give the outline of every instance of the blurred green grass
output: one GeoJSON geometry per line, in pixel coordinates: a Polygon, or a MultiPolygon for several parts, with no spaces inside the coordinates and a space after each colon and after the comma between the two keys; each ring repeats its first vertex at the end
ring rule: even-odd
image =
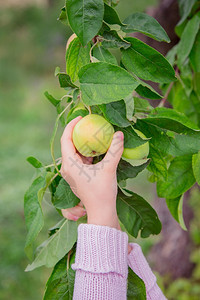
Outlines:
{"type": "MultiPolygon", "coordinates": [[[[0,166],[1,172],[0,177],[1,181],[0,190],[0,283],[0,299],[4,300],[13,299],[20,300],[27,299],[31,300],[42,299],[45,283],[51,270],[43,268],[30,273],[25,273],[24,270],[28,262],[23,250],[25,241],[26,231],[23,212],[23,196],[34,175],[34,170],[26,161],[26,157],[33,155],[46,163],[51,162],[49,143],[56,116],[54,108],[48,103],[43,94],[46,89],[58,98],[65,93],[58,87],[58,83],[53,74],[56,66],[60,66],[64,71],[65,65],[65,46],[67,39],[72,31],[56,20],[64,1],[57,0],[52,7],[46,8],[30,6],[24,8],[10,7],[6,9],[0,8],[0,141],[0,166]]],[[[122,20],[131,12],[144,10],[146,6],[157,4],[156,0],[149,1],[145,0],[136,1],[128,0],[122,0],[117,9],[122,20]]],[[[47,229],[58,221],[59,216],[48,204],[48,200],[43,202],[46,225],[39,238],[38,243],[47,237],[47,229]]],[[[135,181],[136,191],[149,199],[151,192],[150,188],[142,183],[147,175],[145,172],[135,181]]],[[[59,137],[56,144],[56,150],[59,154],[59,137]]]]}

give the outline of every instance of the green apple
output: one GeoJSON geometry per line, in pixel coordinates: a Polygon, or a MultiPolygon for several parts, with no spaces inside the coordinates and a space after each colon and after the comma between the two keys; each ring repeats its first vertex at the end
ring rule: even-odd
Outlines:
{"type": "Polygon", "coordinates": [[[105,153],[108,149],[111,143],[114,132],[113,126],[106,120],[102,116],[95,114],[89,114],[81,119],[75,126],[73,132],[73,142],[77,150],[84,156],[89,157],[93,157],[98,156],[105,153]]]}
{"type": "MultiPolygon", "coordinates": [[[[147,157],[149,153],[149,143],[147,140],[147,142],[137,147],[133,148],[124,148],[123,154],[122,155],[124,158],[136,160],[140,160],[147,157]]],[[[146,136],[140,131],[136,129],[134,129],[138,136],[142,138],[142,139],[146,139],[146,136]]]]}

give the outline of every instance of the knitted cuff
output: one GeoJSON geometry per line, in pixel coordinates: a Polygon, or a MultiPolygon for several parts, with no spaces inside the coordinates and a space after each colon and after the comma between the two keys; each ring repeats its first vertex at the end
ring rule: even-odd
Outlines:
{"type": "Polygon", "coordinates": [[[126,233],[111,227],[89,224],[80,224],[78,227],[78,236],[75,261],[72,265],[72,269],[75,270],[79,269],[95,273],[105,273],[112,272],[117,273],[124,277],[127,277],[128,271],[128,236],[126,233]]]}
{"type": "Polygon", "coordinates": [[[148,263],[142,252],[141,248],[138,244],[132,243],[130,243],[132,250],[129,254],[128,257],[128,264],[133,271],[144,281],[146,288],[147,292],[155,285],[156,281],[156,276],[155,276],[150,268],[148,263]]]}

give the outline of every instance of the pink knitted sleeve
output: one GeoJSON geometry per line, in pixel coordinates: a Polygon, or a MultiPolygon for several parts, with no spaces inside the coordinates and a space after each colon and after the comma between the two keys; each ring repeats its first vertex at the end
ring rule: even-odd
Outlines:
{"type": "Polygon", "coordinates": [[[116,229],[105,226],[94,225],[90,224],[80,224],[78,228],[78,236],[75,262],[72,266],[72,269],[76,270],[75,282],[73,300],[125,300],[127,291],[128,260],[128,237],[126,233],[116,229]]]}
{"type": "Polygon", "coordinates": [[[147,300],[166,300],[166,298],[158,286],[156,282],[156,276],[155,276],[150,268],[148,263],[145,258],[139,245],[134,243],[130,243],[132,250],[129,254],[128,257],[128,263],[130,268],[144,281],[146,288],[147,300]]]}
{"type": "Polygon", "coordinates": [[[132,243],[131,242],[132,250],[128,256],[128,235],[124,232],[111,227],[88,224],[80,224],[78,228],[78,236],[75,262],[72,266],[72,269],[76,271],[73,300],[127,300],[127,286],[128,264],[132,269],[145,283],[147,294],[147,300],[166,300],[156,282],[156,277],[152,272],[145,258],[139,245],[132,243]]]}

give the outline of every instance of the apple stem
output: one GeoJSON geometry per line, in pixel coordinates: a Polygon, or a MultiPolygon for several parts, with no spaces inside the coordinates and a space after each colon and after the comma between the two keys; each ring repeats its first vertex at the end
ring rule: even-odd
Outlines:
{"type": "Polygon", "coordinates": [[[86,105],[85,105],[89,112],[89,114],[92,114],[91,109],[91,107],[86,105]]]}

